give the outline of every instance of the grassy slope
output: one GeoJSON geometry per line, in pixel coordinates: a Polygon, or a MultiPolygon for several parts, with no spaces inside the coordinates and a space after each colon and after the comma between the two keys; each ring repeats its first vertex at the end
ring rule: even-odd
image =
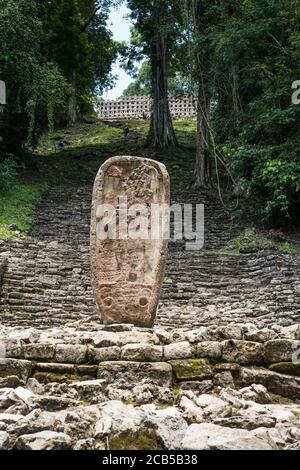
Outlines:
{"type": "Polygon", "coordinates": [[[123,154],[153,157],[166,163],[174,183],[178,189],[185,190],[192,171],[196,125],[194,121],[175,121],[175,127],[182,149],[172,151],[160,154],[155,153],[151,150],[144,147],[145,138],[149,128],[149,121],[128,121],[132,136],[127,140],[123,139],[123,122],[108,125],[103,123],[87,124],[79,124],[71,129],[62,129],[54,133],[51,137],[45,136],[41,141],[36,153],[35,158],[38,170],[33,178],[23,174],[21,180],[16,182],[6,194],[0,194],[0,238],[20,236],[20,232],[28,231],[34,215],[34,207],[41,194],[51,185],[69,182],[81,184],[85,182],[92,183],[96,172],[100,165],[108,158],[114,155],[123,154]],[[66,150],[62,152],[57,151],[57,141],[62,138],[66,143],[66,150]]]}
{"type": "MultiPolygon", "coordinates": [[[[12,187],[10,191],[4,195],[0,195],[0,238],[20,236],[16,231],[16,227],[22,232],[26,232],[30,227],[34,213],[35,204],[42,193],[48,186],[69,182],[81,184],[86,183],[92,185],[96,173],[101,164],[108,158],[115,155],[132,155],[143,156],[159,160],[166,164],[171,178],[171,184],[176,191],[189,192],[192,178],[195,150],[195,143],[196,123],[192,121],[174,121],[175,128],[181,149],[173,149],[166,152],[158,153],[144,147],[145,140],[149,127],[149,121],[127,121],[131,131],[130,139],[125,140],[123,134],[124,122],[117,122],[110,125],[102,123],[88,124],[79,124],[70,129],[61,129],[51,136],[45,136],[41,141],[35,156],[39,171],[32,177],[24,184],[24,177],[12,187]],[[62,152],[57,151],[57,143],[60,138],[66,141],[66,150],[62,152]]],[[[269,249],[273,249],[289,253],[300,253],[299,245],[294,246],[288,242],[277,242],[269,239],[266,234],[259,231],[247,230],[224,247],[227,252],[254,252],[269,249]]]]}

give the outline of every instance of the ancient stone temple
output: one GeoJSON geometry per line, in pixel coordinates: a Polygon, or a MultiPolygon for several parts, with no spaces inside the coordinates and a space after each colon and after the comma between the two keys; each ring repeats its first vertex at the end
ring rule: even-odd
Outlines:
{"type": "MultiPolygon", "coordinates": [[[[111,120],[116,119],[140,119],[151,114],[152,110],[152,98],[148,95],[135,95],[133,96],[123,96],[115,100],[101,100],[98,111],[99,118],[111,120]]],[[[192,94],[185,94],[187,95],[173,96],[169,96],[169,101],[170,111],[173,118],[181,119],[190,118],[195,118],[197,111],[197,99],[192,94]]]]}
{"type": "Polygon", "coordinates": [[[92,206],[91,233],[91,254],[92,282],[95,298],[100,311],[102,320],[105,324],[118,323],[128,323],[144,327],[153,326],[164,275],[168,241],[164,235],[164,231],[167,227],[168,219],[167,211],[170,198],[169,175],[164,165],[155,161],[136,157],[123,156],[110,158],[100,169],[95,181],[92,206]]]}

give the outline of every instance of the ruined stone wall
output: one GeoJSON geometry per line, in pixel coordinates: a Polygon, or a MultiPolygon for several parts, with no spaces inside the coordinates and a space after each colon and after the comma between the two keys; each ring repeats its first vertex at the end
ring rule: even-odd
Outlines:
{"type": "Polygon", "coordinates": [[[179,385],[191,390],[201,388],[204,393],[218,386],[248,386],[254,383],[261,384],[267,387],[269,391],[289,398],[300,399],[299,364],[292,363],[292,358],[299,345],[299,326],[283,327],[276,325],[263,329],[256,328],[253,324],[232,324],[222,327],[213,326],[185,331],[179,329],[168,332],[162,328],[146,329],[138,329],[129,325],[102,326],[98,324],[79,322],[60,328],[41,331],[33,329],[1,328],[0,337],[5,346],[7,362],[0,364],[0,376],[17,375],[23,380],[33,377],[43,383],[61,378],[65,381],[77,379],[101,379],[109,385],[115,387],[119,398],[129,398],[124,386],[128,381],[134,388],[146,379],[152,387],[166,387],[171,389],[179,385]]]}
{"type": "MultiPolygon", "coordinates": [[[[121,97],[116,100],[103,100],[99,106],[99,117],[102,119],[138,119],[142,118],[144,114],[148,116],[150,115],[152,108],[152,100],[150,96],[146,95],[135,95],[133,96],[127,96],[121,97]]],[[[182,96],[170,96],[169,101],[170,109],[172,117],[177,118],[192,118],[196,116],[196,110],[197,104],[194,96],[190,95],[186,95],[182,96]]]]}
{"type": "Polygon", "coordinates": [[[258,329],[252,324],[232,324],[225,327],[212,326],[188,331],[176,330],[169,332],[160,328],[142,329],[120,324],[105,326],[89,323],[77,322],[72,325],[41,331],[30,328],[6,328],[0,325],[0,340],[6,352],[5,359],[0,360],[0,450],[122,450],[127,448],[137,450],[299,450],[300,432],[300,388],[299,365],[292,360],[299,346],[299,328],[295,326],[284,328],[275,325],[267,329],[258,329]]]}

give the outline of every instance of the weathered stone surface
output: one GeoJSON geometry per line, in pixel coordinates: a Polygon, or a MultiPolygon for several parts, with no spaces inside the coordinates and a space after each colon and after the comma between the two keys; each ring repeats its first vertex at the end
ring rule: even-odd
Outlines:
{"type": "Polygon", "coordinates": [[[271,403],[272,401],[267,389],[263,385],[259,384],[253,384],[249,387],[245,387],[239,391],[241,393],[244,400],[249,400],[261,404],[271,403]]]}
{"type": "Polygon", "coordinates": [[[233,340],[229,340],[222,343],[222,347],[223,351],[222,356],[225,361],[231,362],[235,362],[239,364],[260,365],[263,361],[263,355],[262,344],[248,341],[233,340]]]}
{"type": "Polygon", "coordinates": [[[138,384],[148,382],[164,387],[172,387],[172,369],[170,365],[166,363],[154,363],[132,362],[118,361],[120,362],[104,362],[99,365],[98,374],[98,378],[107,381],[105,382],[116,384],[120,381],[129,384],[138,384]]]}
{"type": "Polygon", "coordinates": [[[94,364],[99,364],[100,362],[111,361],[116,361],[120,360],[121,356],[121,348],[117,346],[110,346],[112,347],[100,348],[93,348],[89,353],[91,360],[94,364]]]}
{"type": "Polygon", "coordinates": [[[15,388],[19,386],[24,384],[24,383],[19,377],[15,376],[8,376],[4,378],[0,378],[0,389],[3,388],[15,388]]]}
{"type": "Polygon", "coordinates": [[[213,382],[215,386],[222,387],[234,387],[235,385],[232,373],[229,371],[222,371],[224,372],[214,374],[213,378],[213,382]]]}
{"type": "Polygon", "coordinates": [[[54,357],[55,351],[55,347],[53,344],[41,343],[34,343],[30,344],[26,344],[24,347],[24,353],[25,359],[46,360],[52,360],[54,357]]]}
{"type": "Polygon", "coordinates": [[[269,391],[283,396],[292,399],[300,399],[300,378],[274,372],[263,368],[255,367],[241,369],[240,378],[241,382],[245,385],[260,384],[264,385],[269,391]]]}
{"type": "Polygon", "coordinates": [[[255,436],[251,432],[240,429],[234,429],[226,428],[213,424],[201,423],[203,424],[193,424],[189,427],[181,444],[181,449],[188,450],[272,450],[272,448],[268,442],[255,436]]]}
{"type": "Polygon", "coordinates": [[[211,380],[203,380],[201,381],[194,380],[190,381],[180,382],[180,389],[183,391],[191,391],[196,394],[204,394],[212,390],[214,386],[213,381],[211,380]]]}
{"type": "Polygon", "coordinates": [[[22,387],[18,387],[12,391],[10,395],[10,398],[15,401],[22,401],[27,404],[29,404],[31,399],[35,397],[36,396],[34,393],[27,389],[22,387]]]}
{"type": "Polygon", "coordinates": [[[52,363],[46,363],[40,362],[34,364],[34,373],[39,372],[51,373],[58,374],[75,374],[76,372],[76,367],[72,364],[52,363]]]}
{"type": "Polygon", "coordinates": [[[88,381],[74,382],[69,385],[70,389],[74,389],[78,392],[79,396],[83,399],[87,399],[89,398],[91,399],[99,397],[105,390],[105,382],[102,380],[86,380],[88,381]]]}
{"type": "Polygon", "coordinates": [[[204,408],[208,407],[209,406],[213,406],[222,407],[226,406],[226,403],[221,399],[212,395],[204,394],[196,398],[196,402],[199,407],[204,408]]]}
{"type": "Polygon", "coordinates": [[[0,431],[0,451],[4,450],[8,450],[7,449],[9,445],[9,435],[8,433],[4,431],[0,431]]]}
{"type": "Polygon", "coordinates": [[[63,433],[59,433],[51,431],[44,431],[37,433],[28,435],[24,435],[19,437],[16,442],[15,448],[19,450],[41,450],[45,451],[54,450],[66,450],[70,449],[71,444],[71,440],[69,436],[63,433]]]}
{"type": "Polygon", "coordinates": [[[165,360],[182,359],[191,358],[193,355],[192,349],[190,343],[186,341],[187,342],[183,342],[173,343],[164,347],[164,356],[165,360]]]}
{"type": "Polygon", "coordinates": [[[4,413],[0,413],[0,422],[2,422],[8,424],[16,423],[23,419],[23,415],[4,413]]]}
{"type": "Polygon", "coordinates": [[[80,400],[72,400],[71,398],[56,396],[48,396],[38,396],[31,399],[32,408],[40,408],[47,411],[58,411],[63,410],[70,407],[75,407],[80,405],[80,400]]]}
{"type": "Polygon", "coordinates": [[[282,362],[278,363],[270,364],[269,369],[272,371],[284,374],[286,374],[300,377],[300,363],[285,362],[282,362]]]}
{"type": "Polygon", "coordinates": [[[208,361],[204,359],[189,359],[191,360],[186,360],[170,361],[173,371],[175,375],[178,380],[183,380],[204,379],[211,378],[213,374],[211,367],[208,361]]]}
{"type": "Polygon", "coordinates": [[[157,436],[165,449],[178,449],[188,427],[186,422],[182,415],[177,409],[172,407],[163,409],[158,409],[154,406],[149,405],[142,407],[142,408],[145,413],[145,426],[153,428],[155,431],[157,436]]]}
{"type": "Polygon", "coordinates": [[[162,361],[163,357],[163,350],[162,346],[157,346],[146,344],[128,344],[122,348],[121,359],[127,361],[158,362],[162,361]]]}
{"type": "Polygon", "coordinates": [[[86,362],[87,354],[87,348],[86,346],[74,345],[66,345],[60,344],[62,345],[57,345],[56,349],[56,353],[55,357],[57,361],[62,363],[81,364],[86,362]]]}
{"type": "Polygon", "coordinates": [[[288,362],[292,361],[293,354],[299,349],[299,342],[294,340],[284,339],[277,339],[266,342],[264,346],[264,355],[265,361],[269,363],[288,362]]]}
{"type": "Polygon", "coordinates": [[[231,417],[223,418],[218,418],[214,420],[214,424],[221,426],[232,428],[236,428],[249,430],[253,430],[259,428],[271,428],[275,427],[276,423],[276,418],[257,414],[253,414],[253,416],[246,416],[240,415],[231,417]]]}
{"type": "Polygon", "coordinates": [[[4,342],[6,353],[6,358],[16,358],[14,359],[22,358],[22,351],[21,342],[19,339],[11,338],[6,338],[4,342]]]}
{"type": "MultiPolygon", "coordinates": [[[[136,204],[146,204],[148,208],[153,204],[169,204],[170,196],[169,177],[165,166],[160,163],[151,160],[125,156],[111,158],[102,166],[95,180],[92,207],[91,234],[91,249],[92,283],[95,296],[104,323],[129,323],[139,326],[148,327],[153,325],[163,280],[167,254],[167,241],[160,237],[147,239],[140,235],[142,228],[142,221],[136,231],[137,239],[130,238],[126,239],[118,235],[116,240],[111,237],[101,239],[99,232],[99,225],[103,215],[98,212],[101,205],[109,204],[116,208],[120,207],[120,198],[127,198],[127,209],[136,204]]],[[[116,223],[118,232],[121,224],[119,217],[116,223]]],[[[146,230],[151,223],[151,219],[149,214],[146,230]]],[[[167,217],[163,215],[163,224],[167,224],[167,217]]]]}
{"type": "Polygon", "coordinates": [[[248,323],[243,326],[243,329],[244,339],[248,341],[266,343],[264,342],[269,341],[278,337],[278,335],[274,330],[266,328],[259,329],[258,327],[253,324],[249,323],[248,323]]]}
{"type": "Polygon", "coordinates": [[[194,401],[184,395],[181,399],[179,405],[180,408],[183,413],[184,418],[186,419],[188,423],[202,423],[204,420],[203,411],[200,407],[196,405],[194,401]]]}
{"type": "Polygon", "coordinates": [[[101,434],[102,437],[110,433],[117,435],[127,433],[136,434],[139,430],[144,421],[145,417],[144,413],[139,409],[137,409],[131,405],[126,405],[119,401],[113,401],[102,404],[100,408],[102,415],[100,420],[102,425],[100,427],[99,420],[97,425],[98,433],[98,438],[101,434]],[[102,430],[100,435],[99,431],[100,428],[102,430]]]}
{"type": "Polygon", "coordinates": [[[127,344],[131,344],[144,343],[155,344],[159,343],[158,337],[150,331],[141,330],[137,330],[123,331],[118,333],[114,332],[101,331],[101,332],[95,334],[92,340],[95,347],[98,348],[110,347],[119,346],[119,347],[124,346],[127,344]]]}
{"type": "Polygon", "coordinates": [[[31,373],[32,368],[32,364],[30,361],[14,359],[0,359],[0,378],[4,378],[8,376],[16,376],[20,379],[26,381],[29,377],[31,373]]]}
{"type": "Polygon", "coordinates": [[[202,342],[197,344],[196,349],[196,356],[200,358],[204,358],[219,359],[222,357],[222,345],[220,342],[212,341],[210,342],[204,341],[202,342]]]}
{"type": "Polygon", "coordinates": [[[0,289],[1,287],[3,278],[5,270],[7,264],[7,260],[6,256],[3,255],[5,254],[0,254],[0,289]]]}

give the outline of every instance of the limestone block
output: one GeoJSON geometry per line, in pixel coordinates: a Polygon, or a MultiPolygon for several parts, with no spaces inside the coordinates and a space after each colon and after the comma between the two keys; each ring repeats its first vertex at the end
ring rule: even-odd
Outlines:
{"type": "Polygon", "coordinates": [[[248,341],[236,340],[229,340],[222,343],[222,347],[223,351],[222,356],[225,361],[231,362],[235,362],[239,364],[260,365],[263,361],[263,349],[261,344],[253,342],[248,341]]]}
{"type": "Polygon", "coordinates": [[[71,445],[71,440],[69,436],[63,433],[59,433],[51,431],[43,431],[38,433],[20,436],[17,440],[15,446],[16,450],[41,450],[45,451],[54,450],[66,450],[70,449],[71,445]]]}
{"type": "Polygon", "coordinates": [[[76,345],[71,345],[59,344],[61,345],[57,345],[55,357],[57,362],[75,364],[82,364],[86,362],[87,356],[87,348],[86,346],[76,345]]]}
{"type": "Polygon", "coordinates": [[[165,360],[192,358],[193,354],[192,349],[190,343],[186,341],[187,342],[183,342],[173,343],[164,347],[164,356],[165,360]]]}
{"type": "Polygon", "coordinates": [[[111,361],[116,361],[120,360],[121,356],[121,348],[117,346],[110,346],[112,347],[100,348],[93,348],[89,351],[89,355],[93,364],[99,364],[100,362],[111,361]]]}
{"type": "Polygon", "coordinates": [[[8,376],[16,376],[20,379],[26,382],[30,376],[32,368],[32,364],[30,361],[14,359],[0,359],[0,378],[4,378],[8,376]]]}
{"type": "Polygon", "coordinates": [[[55,347],[53,344],[41,343],[33,343],[29,344],[24,345],[24,355],[26,359],[45,360],[50,360],[54,358],[55,352],[55,347]]]}
{"type": "Polygon", "coordinates": [[[295,340],[283,339],[277,339],[266,342],[264,346],[264,358],[267,363],[272,363],[285,362],[292,361],[292,357],[295,351],[300,350],[300,342],[295,340]]]}
{"type": "Polygon", "coordinates": [[[185,360],[176,360],[170,361],[172,368],[177,380],[185,380],[204,379],[208,379],[212,377],[213,373],[209,363],[206,359],[189,359],[185,360]]]}
{"type": "Polygon", "coordinates": [[[257,437],[250,431],[240,429],[236,429],[227,428],[213,424],[207,423],[203,423],[199,424],[193,424],[189,427],[181,444],[181,449],[188,450],[272,450],[272,448],[268,441],[257,437]]]}
{"type": "Polygon", "coordinates": [[[128,344],[122,348],[122,352],[121,357],[122,360],[134,361],[151,362],[158,362],[162,361],[163,357],[163,350],[162,346],[158,346],[146,344],[128,344]]]}
{"type": "Polygon", "coordinates": [[[196,356],[200,358],[206,358],[204,357],[215,359],[220,359],[222,356],[222,346],[220,342],[214,341],[204,341],[202,342],[197,344],[196,349],[196,356]]]}
{"type": "Polygon", "coordinates": [[[172,387],[172,369],[170,365],[163,362],[151,363],[118,361],[120,362],[104,362],[99,365],[98,374],[98,378],[104,380],[108,383],[112,383],[117,387],[121,388],[128,384],[135,385],[148,382],[163,387],[172,387]]]}

